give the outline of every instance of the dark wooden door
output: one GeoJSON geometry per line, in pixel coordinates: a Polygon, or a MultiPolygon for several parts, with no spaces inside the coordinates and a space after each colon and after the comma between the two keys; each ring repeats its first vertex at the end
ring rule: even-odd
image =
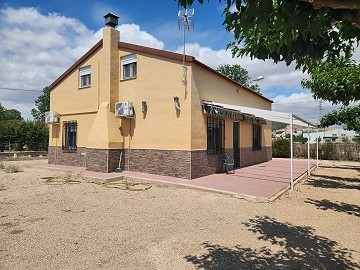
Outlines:
{"type": "Polygon", "coordinates": [[[239,123],[237,122],[233,122],[233,141],[234,159],[234,167],[239,168],[240,166],[240,155],[239,138],[239,123]]]}

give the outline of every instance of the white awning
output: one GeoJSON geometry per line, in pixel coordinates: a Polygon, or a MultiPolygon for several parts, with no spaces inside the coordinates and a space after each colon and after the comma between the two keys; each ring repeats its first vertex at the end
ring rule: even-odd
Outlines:
{"type": "MultiPolygon", "coordinates": [[[[249,114],[253,115],[258,118],[262,118],[267,120],[279,122],[289,124],[291,133],[290,134],[290,150],[291,166],[290,164],[291,169],[290,190],[292,191],[294,187],[293,162],[293,126],[295,125],[305,127],[310,127],[315,128],[315,125],[291,113],[276,112],[276,111],[257,109],[248,107],[238,106],[227,104],[219,103],[208,101],[203,101],[203,105],[204,104],[208,106],[213,106],[241,112],[243,114],[249,114]]],[[[308,140],[308,176],[310,176],[310,140],[308,140]]],[[[318,166],[318,139],[317,141],[317,168],[318,166]]]]}
{"type": "Polygon", "coordinates": [[[293,114],[274,111],[268,110],[258,109],[247,107],[242,106],[238,106],[227,104],[220,103],[208,101],[203,101],[204,104],[216,106],[221,107],[232,110],[239,111],[242,113],[251,114],[264,119],[288,124],[291,124],[291,119],[293,125],[305,127],[311,127],[313,128],[317,126],[293,114]]]}

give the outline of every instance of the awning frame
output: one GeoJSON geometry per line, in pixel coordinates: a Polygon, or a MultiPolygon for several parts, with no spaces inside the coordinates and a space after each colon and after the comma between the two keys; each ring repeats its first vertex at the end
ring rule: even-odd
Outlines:
{"type": "MultiPolygon", "coordinates": [[[[253,115],[258,118],[266,119],[266,120],[284,123],[290,125],[291,134],[290,141],[291,169],[290,190],[293,191],[294,187],[293,162],[293,126],[299,126],[308,128],[308,133],[310,128],[316,128],[316,125],[297,116],[291,113],[286,113],[269,110],[260,109],[233,105],[208,101],[203,100],[203,104],[210,105],[226,109],[237,111],[240,113],[253,115]]],[[[308,157],[307,175],[310,176],[310,140],[308,139],[307,147],[308,157]]],[[[317,146],[316,149],[316,166],[318,169],[318,138],[316,141],[317,146]]]]}

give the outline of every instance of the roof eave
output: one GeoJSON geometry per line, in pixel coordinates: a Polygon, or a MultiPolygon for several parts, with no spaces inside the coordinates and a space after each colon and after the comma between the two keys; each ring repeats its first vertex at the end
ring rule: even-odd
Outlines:
{"type": "Polygon", "coordinates": [[[103,40],[102,39],[97,43],[87,52],[80,58],[70,67],[59,77],[51,84],[50,84],[48,88],[50,91],[52,90],[61,82],[74,70],[83,63],[86,59],[100,48],[103,44],[103,40]]]}

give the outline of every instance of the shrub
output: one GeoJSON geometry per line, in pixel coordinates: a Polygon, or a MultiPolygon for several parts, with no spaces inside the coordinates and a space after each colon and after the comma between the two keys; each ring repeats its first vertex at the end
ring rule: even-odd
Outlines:
{"type": "Polygon", "coordinates": [[[14,165],[10,165],[6,167],[5,168],[5,172],[10,173],[14,173],[23,172],[22,168],[18,166],[14,165]]]}
{"type": "Polygon", "coordinates": [[[289,158],[290,156],[290,142],[289,140],[281,139],[283,140],[278,140],[273,142],[272,150],[273,155],[272,156],[276,158],[289,158]]]}
{"type": "Polygon", "coordinates": [[[337,148],[335,144],[331,143],[323,143],[319,149],[319,155],[320,159],[327,160],[338,160],[339,158],[339,153],[337,148]]]}

